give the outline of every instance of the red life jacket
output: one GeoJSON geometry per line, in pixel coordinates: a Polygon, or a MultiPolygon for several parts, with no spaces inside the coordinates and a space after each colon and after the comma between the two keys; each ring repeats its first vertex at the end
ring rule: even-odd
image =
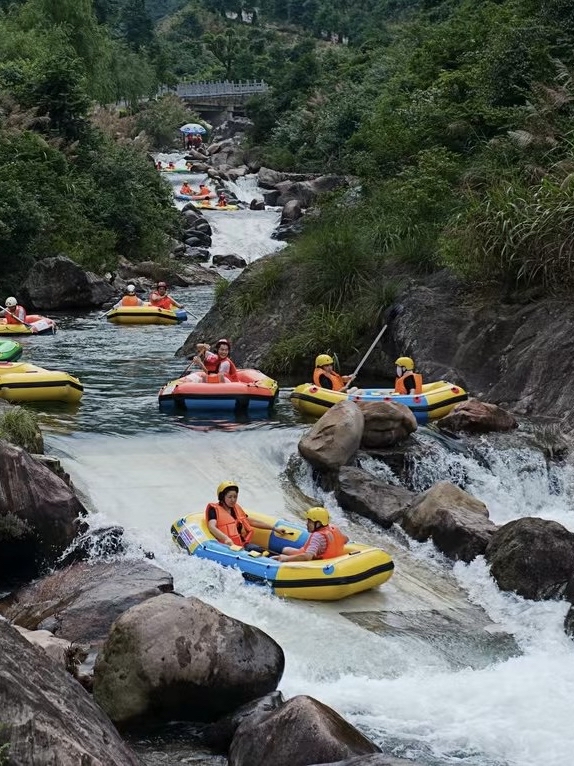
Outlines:
{"type": "Polygon", "coordinates": [[[395,381],[395,391],[402,395],[406,395],[410,394],[419,395],[422,393],[422,375],[408,370],[407,372],[395,381]],[[415,389],[408,392],[405,386],[405,379],[410,376],[414,377],[415,384],[415,389]]]}
{"type": "Polygon", "coordinates": [[[173,304],[170,296],[168,295],[161,296],[157,293],[153,292],[150,296],[150,305],[167,310],[171,310],[173,304]]]}
{"type": "Polygon", "coordinates": [[[205,513],[206,522],[209,522],[209,512],[212,508],[216,513],[216,525],[219,531],[231,539],[235,545],[242,546],[250,541],[253,535],[253,530],[250,524],[247,516],[241,507],[237,503],[234,507],[236,517],[235,519],[228,509],[220,503],[211,503],[206,506],[205,513]],[[237,525],[241,524],[241,535],[237,525]]]}
{"type": "Polygon", "coordinates": [[[219,367],[223,361],[228,361],[230,365],[230,369],[226,376],[226,377],[233,382],[238,382],[237,369],[232,360],[228,357],[224,360],[218,357],[215,359],[211,359],[207,356],[203,361],[204,365],[208,373],[215,374],[219,372],[219,367]]]}
{"type": "Polygon", "coordinates": [[[15,325],[20,325],[23,324],[11,315],[13,314],[24,321],[25,321],[26,315],[25,309],[19,305],[6,309],[4,316],[6,320],[6,324],[15,325]]]}
{"type": "Polygon", "coordinates": [[[140,306],[140,299],[135,295],[125,295],[121,300],[121,306],[140,306]]]}
{"type": "Polygon", "coordinates": [[[316,386],[321,387],[320,378],[322,376],[324,376],[331,380],[333,388],[331,389],[334,391],[339,391],[343,389],[345,385],[343,378],[336,372],[327,372],[319,367],[315,369],[313,375],[313,382],[316,386]]]}
{"type": "MultiPolygon", "coordinates": [[[[323,554],[317,557],[319,559],[329,559],[339,557],[345,553],[344,547],[346,543],[346,536],[335,526],[331,524],[320,528],[315,532],[322,535],[326,538],[327,546],[323,554]]],[[[303,547],[303,551],[307,550],[311,541],[311,535],[303,547]]]]}

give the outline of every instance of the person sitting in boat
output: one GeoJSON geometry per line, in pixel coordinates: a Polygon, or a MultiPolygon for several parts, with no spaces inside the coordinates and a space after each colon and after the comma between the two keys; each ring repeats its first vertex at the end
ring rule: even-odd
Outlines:
{"type": "Polygon", "coordinates": [[[0,317],[4,317],[7,324],[22,324],[26,319],[26,309],[20,305],[15,297],[8,297],[5,302],[5,308],[0,310],[0,317]]]}
{"type": "Polygon", "coordinates": [[[184,182],[181,187],[180,190],[180,194],[190,196],[195,195],[195,192],[191,186],[186,182],[184,182]]]}
{"type": "MultiPolygon", "coordinates": [[[[239,489],[237,484],[231,481],[219,483],[217,489],[218,502],[208,504],[205,510],[206,521],[210,531],[217,540],[225,545],[235,545],[243,547],[246,551],[255,550],[263,553],[263,548],[250,542],[254,528],[273,530],[277,527],[249,518],[237,501],[239,489]]],[[[282,534],[286,533],[284,529],[276,528],[278,533],[282,534]]]]}
{"type": "Polygon", "coordinates": [[[167,293],[167,284],[163,281],[159,281],[155,290],[150,293],[149,300],[150,305],[167,310],[171,310],[172,307],[179,308],[183,306],[167,293]]]}
{"type": "Polygon", "coordinates": [[[207,349],[204,354],[203,361],[205,369],[209,376],[218,375],[216,382],[222,383],[227,382],[238,382],[236,366],[229,357],[230,351],[230,342],[226,339],[219,339],[214,347],[215,353],[207,349]]]}
{"type": "Polygon", "coordinates": [[[200,184],[199,189],[199,195],[203,197],[210,197],[212,192],[210,188],[204,184],[200,184]]]}
{"type": "Polygon", "coordinates": [[[348,537],[341,532],[336,526],[330,523],[330,516],[328,510],[323,507],[313,507],[306,512],[307,529],[310,533],[308,540],[301,549],[285,547],[280,555],[272,557],[281,562],[309,561],[317,559],[328,559],[335,558],[344,554],[344,547],[348,541],[348,537]]]}
{"type": "Polygon", "coordinates": [[[190,172],[193,170],[193,162],[192,162],[188,160],[185,164],[186,169],[190,172]]]}
{"type": "Polygon", "coordinates": [[[156,169],[158,170],[162,170],[163,168],[162,162],[161,161],[157,161],[156,165],[156,169]]]}
{"type": "Polygon", "coordinates": [[[170,161],[168,164],[168,169],[171,170],[175,170],[175,166],[174,162],[170,161]]]}
{"type": "Polygon", "coordinates": [[[224,192],[220,192],[218,197],[217,206],[220,207],[225,207],[229,204],[228,199],[224,192]]]}
{"type": "Polygon", "coordinates": [[[127,307],[132,306],[143,306],[144,302],[136,295],[136,289],[134,284],[128,284],[126,290],[126,294],[115,304],[113,308],[127,307]]]}
{"type": "Polygon", "coordinates": [[[423,378],[421,374],[415,372],[415,365],[413,359],[409,357],[400,357],[395,361],[396,369],[395,392],[399,394],[406,395],[412,394],[419,395],[422,393],[423,378]]]}
{"type": "Polygon", "coordinates": [[[346,391],[354,378],[354,375],[341,376],[333,370],[334,358],[327,354],[321,354],[316,357],[315,364],[315,369],[313,375],[313,383],[317,386],[326,389],[336,391],[346,391]]]}

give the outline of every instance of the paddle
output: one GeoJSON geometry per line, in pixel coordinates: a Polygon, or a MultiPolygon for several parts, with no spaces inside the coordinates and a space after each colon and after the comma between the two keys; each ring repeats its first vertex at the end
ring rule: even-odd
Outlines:
{"type": "Polygon", "coordinates": [[[356,377],[373,350],[388,328],[393,319],[399,315],[401,311],[401,306],[391,308],[386,318],[386,322],[357,366],[350,379],[343,390],[345,390],[352,382],[356,377]]]}
{"type": "Polygon", "coordinates": [[[4,312],[9,315],[15,319],[20,323],[29,328],[33,329],[33,325],[30,324],[21,319],[15,314],[11,312],[6,308],[5,307],[4,312]]]}
{"type": "Polygon", "coordinates": [[[97,319],[101,319],[107,316],[113,311],[115,307],[113,307],[107,311],[106,312],[99,315],[97,319]]]}

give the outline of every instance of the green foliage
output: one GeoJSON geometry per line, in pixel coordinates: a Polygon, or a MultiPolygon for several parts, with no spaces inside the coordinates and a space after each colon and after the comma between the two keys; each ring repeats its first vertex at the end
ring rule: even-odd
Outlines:
{"type": "Polygon", "coordinates": [[[277,295],[281,286],[285,265],[278,260],[271,259],[254,271],[247,274],[242,290],[234,299],[234,306],[240,317],[247,317],[259,310],[277,295]]]}
{"type": "Polygon", "coordinates": [[[230,281],[222,277],[220,277],[214,286],[214,293],[215,303],[218,304],[224,300],[230,285],[230,281]]]}
{"type": "Polygon", "coordinates": [[[137,126],[139,130],[144,130],[149,137],[155,149],[170,148],[181,143],[181,137],[178,127],[187,122],[197,122],[199,118],[186,109],[182,101],[176,95],[168,94],[147,104],[137,115],[137,126]]]}
{"type": "Polygon", "coordinates": [[[33,453],[41,453],[43,450],[43,442],[39,426],[39,422],[35,413],[22,407],[13,406],[6,410],[0,417],[0,438],[4,439],[33,453]]]}

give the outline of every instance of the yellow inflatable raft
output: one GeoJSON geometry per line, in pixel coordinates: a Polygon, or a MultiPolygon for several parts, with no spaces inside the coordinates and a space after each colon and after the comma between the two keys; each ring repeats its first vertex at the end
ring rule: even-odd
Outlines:
{"type": "Polygon", "coordinates": [[[167,310],[155,306],[145,305],[143,306],[122,306],[110,310],[107,315],[107,320],[115,324],[146,325],[156,324],[163,325],[176,325],[187,320],[187,314],[183,309],[167,310]]]}
{"type": "Polygon", "coordinates": [[[404,395],[398,394],[392,389],[360,389],[350,392],[335,392],[331,390],[321,388],[313,384],[303,384],[295,388],[290,397],[293,406],[301,413],[315,417],[320,417],[332,406],[338,402],[345,400],[358,401],[380,401],[401,403],[410,408],[420,425],[432,420],[442,418],[450,412],[457,403],[468,399],[468,395],[460,386],[456,386],[446,381],[437,381],[422,386],[422,393],[418,395],[404,395]]]}
{"type": "Polygon", "coordinates": [[[13,402],[55,401],[72,403],[80,401],[83,394],[83,387],[79,380],[65,372],[57,371],[50,371],[31,364],[18,362],[14,363],[0,363],[0,398],[13,402]]]}
{"type": "MultiPolygon", "coordinates": [[[[208,529],[204,514],[192,514],[174,521],[171,528],[172,539],[190,555],[240,569],[247,581],[270,586],[275,594],[281,597],[311,600],[338,600],[378,586],[386,582],[393,574],[394,564],[390,556],[384,551],[374,547],[352,543],[347,544],[345,555],[331,559],[283,563],[258,552],[248,552],[237,546],[226,546],[216,540],[208,529]]],[[[280,552],[286,546],[301,548],[310,536],[305,528],[289,521],[249,511],[249,517],[275,526],[273,530],[254,529],[252,542],[270,551],[272,555],[280,552]],[[282,535],[279,529],[286,530],[282,535]]]]}

